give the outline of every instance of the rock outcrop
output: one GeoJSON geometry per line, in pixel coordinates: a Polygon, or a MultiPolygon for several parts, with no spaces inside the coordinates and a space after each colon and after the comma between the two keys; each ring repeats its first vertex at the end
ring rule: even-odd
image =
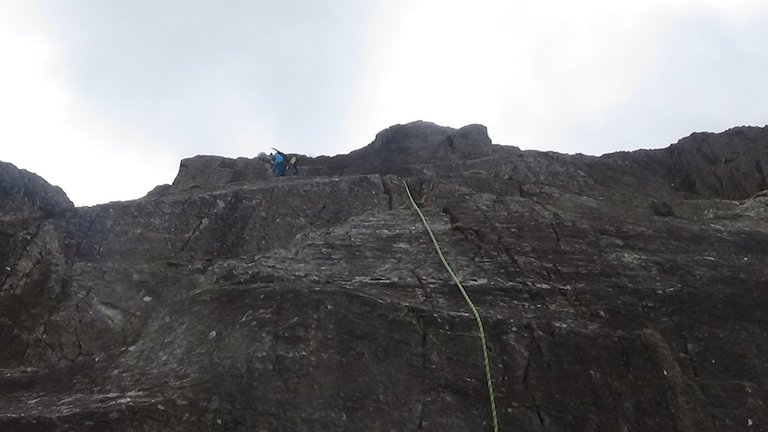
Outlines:
{"type": "Polygon", "coordinates": [[[744,431],[768,429],[768,247],[768,128],[739,127],[720,134],[695,134],[670,147],[594,157],[530,151],[492,144],[483,125],[455,129],[419,122],[388,128],[366,147],[346,155],[302,159],[298,176],[273,179],[259,160],[200,156],[182,161],[176,180],[137,200],[75,209],[60,189],[7,163],[0,166],[0,431],[316,431],[325,430],[408,431],[492,430],[480,346],[472,316],[440,263],[402,188],[406,180],[437,234],[446,255],[485,318],[501,431],[744,431]]]}

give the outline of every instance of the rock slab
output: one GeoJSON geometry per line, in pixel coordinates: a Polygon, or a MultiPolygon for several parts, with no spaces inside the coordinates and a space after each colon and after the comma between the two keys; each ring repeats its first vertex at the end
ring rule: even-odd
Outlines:
{"type": "Polygon", "coordinates": [[[419,121],[383,130],[368,147],[337,157],[302,158],[300,176],[272,179],[256,159],[203,156],[183,160],[176,180],[137,200],[76,209],[61,190],[6,162],[0,168],[0,431],[443,431],[492,430],[477,329],[460,294],[447,276],[403,190],[406,181],[430,222],[445,253],[482,314],[487,332],[501,431],[755,431],[768,429],[768,193],[768,128],[739,127],[719,134],[695,134],[665,149],[593,157],[529,151],[492,144],[484,126],[474,124],[457,130],[419,121]]]}

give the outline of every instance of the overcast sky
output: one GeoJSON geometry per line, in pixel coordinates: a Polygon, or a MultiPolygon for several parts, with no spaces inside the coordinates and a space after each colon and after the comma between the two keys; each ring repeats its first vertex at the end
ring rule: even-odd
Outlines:
{"type": "Polygon", "coordinates": [[[377,132],[394,124],[422,120],[456,128],[472,123],[485,124],[494,143],[533,149],[597,155],[612,151],[664,147],[695,131],[721,131],[737,125],[765,125],[768,121],[768,1],[762,0],[424,0],[276,0],[272,1],[118,0],[0,0],[0,159],[32,171],[64,189],[77,206],[141,197],[156,185],[173,181],[180,159],[200,154],[252,157],[271,148],[314,155],[346,153],[370,143],[377,132]]]}

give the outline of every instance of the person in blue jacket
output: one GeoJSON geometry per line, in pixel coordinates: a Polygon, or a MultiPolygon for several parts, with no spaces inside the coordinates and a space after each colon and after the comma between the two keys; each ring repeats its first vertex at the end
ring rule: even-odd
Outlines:
{"type": "Polygon", "coordinates": [[[276,176],[283,176],[286,170],[285,161],[284,157],[279,153],[270,154],[271,158],[272,167],[273,175],[276,176]]]}

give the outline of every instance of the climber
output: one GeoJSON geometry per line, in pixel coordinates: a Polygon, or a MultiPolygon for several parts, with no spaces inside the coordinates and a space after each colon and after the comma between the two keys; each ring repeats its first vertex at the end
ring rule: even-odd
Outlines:
{"type": "Polygon", "coordinates": [[[298,171],[297,164],[298,160],[297,156],[293,155],[289,157],[289,156],[279,150],[275,148],[271,148],[277,153],[275,154],[281,156],[285,163],[283,173],[289,175],[297,175],[298,171]]]}
{"type": "Polygon", "coordinates": [[[286,173],[289,175],[298,175],[298,171],[297,164],[298,160],[296,156],[290,156],[292,157],[288,158],[288,162],[286,168],[286,173]]]}
{"type": "Polygon", "coordinates": [[[274,176],[294,175],[298,174],[297,164],[298,158],[294,155],[289,156],[279,150],[272,148],[276,152],[267,154],[263,152],[258,153],[257,159],[262,162],[270,165],[274,176]]]}
{"type": "Polygon", "coordinates": [[[274,176],[284,176],[286,169],[285,163],[285,159],[282,153],[278,152],[274,154],[271,153],[270,155],[272,167],[272,171],[274,176]]]}

